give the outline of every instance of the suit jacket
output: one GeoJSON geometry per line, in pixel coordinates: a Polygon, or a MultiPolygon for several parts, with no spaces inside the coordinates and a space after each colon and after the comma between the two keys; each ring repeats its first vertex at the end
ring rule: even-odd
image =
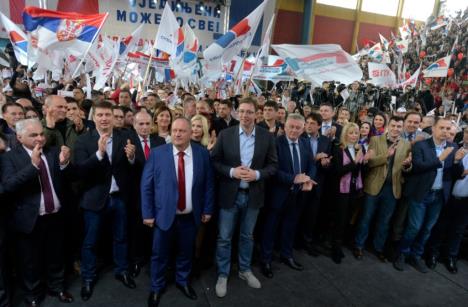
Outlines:
{"type": "MultiPolygon", "coordinates": [[[[412,170],[408,177],[404,191],[405,196],[418,202],[423,201],[424,197],[431,189],[437,174],[437,169],[442,167],[442,164],[436,154],[433,138],[429,138],[415,143],[412,149],[412,170]]],[[[463,165],[460,163],[454,165],[454,156],[458,147],[453,143],[447,142],[446,147],[454,147],[454,149],[450,155],[445,159],[443,166],[443,186],[445,201],[447,201],[449,197],[453,178],[458,178],[463,170],[463,165]]]]}
{"type": "Polygon", "coordinates": [[[231,117],[231,119],[228,125],[224,119],[220,118],[215,118],[213,122],[213,129],[215,130],[217,137],[221,131],[229,127],[235,126],[239,124],[239,121],[236,119],[231,117]]]}
{"type": "MultiPolygon", "coordinates": [[[[164,231],[169,229],[173,223],[176,213],[178,198],[178,184],[173,152],[173,144],[165,144],[152,150],[150,157],[144,167],[141,186],[141,206],[143,219],[155,218],[155,223],[160,229],[164,231]]],[[[208,151],[202,146],[195,144],[191,144],[193,159],[192,209],[194,215],[196,226],[200,224],[202,214],[212,215],[214,208],[214,187],[213,172],[208,151]]]]}
{"type": "MultiPolygon", "coordinates": [[[[327,137],[319,134],[317,146],[317,150],[316,154],[321,153],[325,153],[331,156],[332,146],[332,141],[327,137]]],[[[325,179],[325,174],[329,171],[330,167],[324,168],[321,164],[319,160],[315,162],[316,170],[315,181],[319,184],[313,188],[316,189],[322,189],[322,185],[325,179]]],[[[303,132],[302,139],[303,137],[306,141],[315,161],[315,156],[313,154],[312,146],[310,142],[310,136],[303,132]]]]}
{"type": "MultiPolygon", "coordinates": [[[[364,179],[364,192],[370,195],[375,196],[379,194],[386,180],[388,172],[388,162],[387,153],[388,149],[387,140],[387,133],[377,137],[372,137],[368,148],[374,150],[374,155],[367,164],[368,170],[364,179]]],[[[402,163],[408,156],[411,151],[411,143],[401,137],[396,148],[392,170],[392,188],[394,197],[398,200],[401,196],[402,186],[404,182],[404,178],[402,173],[403,169],[402,163]]],[[[410,171],[410,168],[409,168],[404,171],[410,171]]]]}
{"type": "Polygon", "coordinates": [[[114,176],[122,198],[127,204],[131,188],[135,168],[128,160],[124,150],[128,139],[133,139],[128,131],[114,128],[112,138],[112,165],[110,162],[106,153],[101,161],[97,158],[96,153],[98,149],[98,141],[100,137],[97,130],[93,130],[79,136],[76,141],[74,151],[74,155],[75,163],[79,177],[82,181],[82,197],[80,201],[80,206],[85,209],[95,211],[100,211],[105,205],[110,191],[112,175],[114,176]]]}
{"type": "MultiPolygon", "coordinates": [[[[18,146],[7,153],[3,155],[1,160],[2,180],[5,191],[9,193],[9,199],[14,205],[13,213],[11,223],[14,229],[23,233],[31,233],[33,230],[39,215],[41,195],[41,186],[39,178],[39,171],[31,162],[31,158],[23,146],[18,146]]],[[[64,170],[60,170],[59,159],[59,152],[57,148],[44,148],[43,153],[46,158],[53,187],[60,202],[61,210],[65,207],[63,184],[69,174],[73,172],[71,165],[68,165],[64,170]]]]}
{"type": "MultiPolygon", "coordinates": [[[[335,137],[333,140],[331,140],[333,144],[338,145],[340,142],[340,138],[342,130],[343,127],[339,124],[335,123],[337,122],[332,122],[332,127],[334,127],[336,128],[335,137]]],[[[322,129],[320,127],[319,131],[319,134],[322,135],[322,129]]]]}
{"type": "MultiPolygon", "coordinates": [[[[241,165],[240,146],[239,132],[240,126],[235,126],[222,130],[211,153],[214,167],[219,177],[219,192],[218,203],[221,208],[233,208],[240,183],[240,179],[230,178],[230,170],[241,165]]],[[[255,132],[255,143],[253,159],[250,168],[259,171],[260,175],[260,180],[249,183],[249,197],[248,206],[254,208],[259,208],[263,206],[265,193],[264,188],[265,184],[265,180],[273,176],[276,172],[278,162],[274,136],[265,129],[256,127],[255,132]]]]}
{"type": "MultiPolygon", "coordinates": [[[[143,170],[146,160],[143,148],[142,149],[141,143],[139,137],[136,132],[132,132],[132,143],[136,145],[135,158],[136,177],[138,180],[138,190],[139,188],[139,184],[143,170]]],[[[149,144],[151,150],[159,146],[166,144],[165,139],[156,134],[151,134],[149,137],[149,144]]]]}
{"type": "MultiPolygon", "coordinates": [[[[276,139],[276,146],[278,158],[278,168],[273,180],[271,204],[273,208],[281,208],[286,200],[294,184],[294,177],[295,179],[293,164],[293,158],[291,154],[290,146],[288,140],[284,134],[276,139]]],[[[316,172],[316,167],[310,147],[304,138],[299,138],[298,143],[300,158],[301,172],[307,174],[310,178],[314,179],[316,172]]]]}

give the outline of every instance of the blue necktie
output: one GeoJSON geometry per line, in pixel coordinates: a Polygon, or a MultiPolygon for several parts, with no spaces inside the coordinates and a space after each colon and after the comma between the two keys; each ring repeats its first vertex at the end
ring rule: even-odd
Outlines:
{"type": "Polygon", "coordinates": [[[292,143],[293,149],[293,165],[294,175],[300,174],[300,168],[299,157],[297,149],[297,143],[292,143]]]}

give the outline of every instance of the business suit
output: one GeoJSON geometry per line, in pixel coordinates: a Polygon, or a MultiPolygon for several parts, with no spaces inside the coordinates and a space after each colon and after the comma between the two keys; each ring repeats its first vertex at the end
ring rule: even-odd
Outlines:
{"type": "MultiPolygon", "coordinates": [[[[159,293],[165,288],[166,284],[164,276],[170,256],[171,244],[176,236],[178,250],[176,260],[176,284],[186,286],[191,269],[193,248],[197,229],[201,222],[202,215],[212,215],[214,210],[214,185],[212,169],[208,151],[204,148],[196,144],[191,144],[188,150],[192,152],[193,175],[191,192],[192,212],[184,214],[177,214],[177,209],[179,198],[178,178],[174,158],[175,147],[171,144],[167,144],[158,147],[153,150],[144,168],[141,183],[141,202],[143,219],[155,219],[155,224],[153,242],[153,248],[151,282],[152,291],[159,293]]],[[[185,171],[186,181],[188,175],[185,171]]]]}
{"type": "MultiPolygon", "coordinates": [[[[128,214],[129,260],[132,265],[140,265],[150,255],[151,239],[152,237],[150,229],[141,223],[141,209],[140,188],[141,178],[146,161],[143,142],[141,142],[140,137],[134,132],[132,143],[136,145],[135,156],[135,174],[131,200],[128,207],[128,214]]],[[[166,143],[164,139],[156,134],[152,134],[148,136],[148,145],[151,150],[166,143]]]]}
{"type": "MultiPolygon", "coordinates": [[[[7,214],[6,208],[2,206],[0,209],[0,306],[4,307],[9,305],[9,290],[7,282],[7,276],[5,270],[6,266],[5,259],[6,246],[7,214]]],[[[4,195],[4,189],[0,179],[0,202],[4,205],[7,201],[4,195]]],[[[0,153],[0,160],[2,156],[0,153]]],[[[2,171],[0,168],[0,172],[2,171]]],[[[1,179],[1,172],[0,177],[1,179]]]]}
{"type": "Polygon", "coordinates": [[[231,117],[231,118],[228,124],[223,118],[215,118],[213,121],[213,129],[215,130],[217,137],[221,131],[227,128],[238,125],[239,123],[240,122],[236,119],[231,117]]]}
{"type": "Polygon", "coordinates": [[[316,173],[314,179],[317,183],[317,184],[310,193],[307,193],[306,205],[304,208],[304,213],[302,219],[302,227],[304,243],[309,247],[315,243],[316,239],[315,230],[317,219],[320,209],[322,194],[324,190],[324,184],[326,176],[330,169],[331,168],[322,166],[321,162],[315,160],[315,156],[319,153],[324,153],[330,156],[332,144],[330,138],[322,135],[318,135],[316,152],[313,150],[311,137],[303,133],[303,137],[307,142],[313,157],[316,168],[316,173]]]}
{"type": "Polygon", "coordinates": [[[437,153],[437,149],[433,137],[425,140],[414,143],[412,151],[412,170],[407,180],[404,192],[409,201],[408,218],[408,222],[402,239],[399,248],[400,253],[404,255],[410,255],[417,260],[421,257],[424,251],[424,247],[437,220],[443,205],[448,201],[453,178],[458,178],[464,167],[460,164],[454,164],[454,158],[457,147],[454,143],[446,142],[445,147],[453,147],[454,149],[442,163],[439,159],[437,153]],[[439,168],[442,168],[441,186],[434,190],[437,174],[439,168]]]}
{"type": "Polygon", "coordinates": [[[50,183],[55,193],[54,200],[54,211],[50,213],[42,212],[41,203],[44,198],[39,177],[39,171],[31,162],[31,156],[20,144],[2,157],[2,179],[5,191],[8,191],[10,199],[13,203],[14,209],[10,222],[13,230],[16,231],[16,239],[22,272],[22,277],[26,292],[26,298],[28,302],[39,300],[43,297],[41,286],[41,281],[45,268],[47,272],[47,284],[50,291],[62,292],[64,288],[63,239],[64,222],[62,211],[66,204],[64,200],[63,183],[73,171],[71,165],[61,169],[59,162],[59,151],[55,148],[43,148],[43,159],[47,165],[47,171],[52,181],[50,183]]]}
{"type": "MultiPolygon", "coordinates": [[[[332,122],[330,128],[335,126],[336,130],[334,138],[329,138],[332,142],[332,143],[336,145],[339,144],[340,139],[342,130],[343,128],[341,125],[334,122],[332,122]]],[[[326,125],[323,121],[321,127],[319,130],[319,134],[325,136],[325,130],[327,130],[325,127],[326,125]]]]}
{"type": "MultiPolygon", "coordinates": [[[[271,192],[272,196],[270,206],[268,211],[263,229],[262,244],[262,261],[267,264],[271,263],[276,232],[278,227],[278,223],[282,222],[282,227],[280,236],[281,244],[281,257],[288,259],[292,258],[292,251],[297,222],[304,203],[307,192],[300,191],[300,185],[294,185],[295,174],[291,149],[290,141],[284,134],[276,139],[276,146],[278,158],[278,169],[274,177],[271,192]]],[[[315,176],[316,168],[312,153],[305,139],[299,138],[294,146],[298,149],[299,163],[299,173],[304,173],[313,179],[315,176]]]]}
{"type": "Polygon", "coordinates": [[[82,248],[81,275],[84,282],[93,282],[96,278],[96,261],[95,248],[97,243],[100,226],[105,215],[113,215],[112,227],[113,231],[113,253],[115,265],[114,274],[118,275],[126,273],[128,269],[127,232],[127,210],[126,205],[129,201],[134,173],[134,165],[128,159],[124,150],[128,139],[132,139],[131,135],[125,130],[113,129],[112,136],[108,141],[109,145],[103,157],[98,157],[98,141],[100,136],[97,130],[90,131],[78,137],[75,144],[74,155],[79,177],[82,181],[82,196],[80,200],[80,205],[84,210],[85,234],[82,248]],[[108,153],[111,149],[112,153],[110,161],[108,153]]]}
{"type": "Polygon", "coordinates": [[[401,138],[396,146],[395,152],[392,158],[388,158],[388,135],[386,133],[378,137],[372,137],[369,146],[369,150],[373,150],[374,154],[369,160],[367,165],[368,169],[364,181],[364,191],[367,195],[364,203],[363,210],[356,234],[355,241],[355,248],[362,249],[367,238],[370,224],[377,209],[378,213],[374,238],[374,247],[376,251],[382,253],[388,233],[389,224],[395,209],[397,199],[400,199],[403,182],[403,172],[411,171],[409,166],[405,170],[402,163],[408,156],[411,151],[411,143],[401,138]]]}
{"type": "Polygon", "coordinates": [[[218,205],[221,209],[219,217],[219,233],[217,243],[218,276],[227,277],[230,271],[231,241],[238,214],[241,216],[239,255],[240,260],[239,267],[239,272],[251,272],[250,266],[253,248],[253,241],[252,236],[259,209],[263,207],[265,190],[265,180],[272,177],[276,172],[278,162],[274,136],[266,130],[260,127],[255,127],[251,134],[247,135],[240,126],[235,126],[222,131],[212,152],[213,165],[217,173],[219,182],[218,205]],[[249,167],[257,172],[257,180],[241,186],[241,180],[231,177],[231,170],[241,165],[242,156],[246,159],[248,150],[252,155],[249,167]],[[241,136],[244,141],[241,148],[241,136]]]}

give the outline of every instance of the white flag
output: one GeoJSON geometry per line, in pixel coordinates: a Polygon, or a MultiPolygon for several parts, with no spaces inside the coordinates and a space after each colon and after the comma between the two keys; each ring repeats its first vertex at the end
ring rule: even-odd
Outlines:
{"type": "Polygon", "coordinates": [[[450,66],[451,55],[444,57],[439,59],[433,63],[428,66],[423,72],[425,78],[430,77],[446,77],[450,66]]]}
{"type": "Polygon", "coordinates": [[[370,78],[372,83],[377,86],[383,86],[391,88],[395,87],[397,83],[396,82],[396,77],[393,71],[385,64],[382,64],[370,62],[368,63],[369,77],[370,78]]]}
{"type": "Polygon", "coordinates": [[[400,86],[404,89],[408,86],[415,88],[417,83],[418,78],[420,73],[421,65],[410,77],[410,78],[403,82],[398,85],[400,86]]]}
{"type": "Polygon", "coordinates": [[[179,26],[175,16],[171,10],[169,2],[166,3],[156,37],[155,39],[154,48],[158,49],[171,55],[175,53],[177,46],[179,26]]]}
{"type": "Polygon", "coordinates": [[[14,52],[17,60],[23,65],[28,65],[28,40],[26,34],[14,23],[10,19],[0,12],[0,18],[4,26],[13,47],[14,52]]]}

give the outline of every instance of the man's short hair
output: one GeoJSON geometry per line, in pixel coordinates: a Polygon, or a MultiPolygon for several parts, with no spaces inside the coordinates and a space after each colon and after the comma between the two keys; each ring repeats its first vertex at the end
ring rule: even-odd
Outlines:
{"type": "Polygon", "coordinates": [[[24,112],[24,109],[22,105],[18,103],[14,102],[6,102],[2,107],[2,113],[6,113],[8,108],[11,107],[16,106],[14,107],[18,107],[21,108],[24,112]]]}
{"type": "Polygon", "coordinates": [[[299,120],[303,122],[305,121],[304,117],[301,114],[297,113],[289,113],[286,119],[287,122],[289,119],[294,120],[299,120]]]}
{"type": "Polygon", "coordinates": [[[412,112],[407,112],[404,117],[404,121],[406,121],[407,118],[412,115],[416,115],[419,116],[421,122],[423,119],[423,118],[421,114],[421,113],[414,111],[410,111],[412,112]]]}
{"type": "Polygon", "coordinates": [[[128,93],[131,98],[132,94],[131,94],[130,90],[124,89],[120,91],[119,95],[120,97],[120,94],[124,93],[128,93]]]}
{"type": "Polygon", "coordinates": [[[333,105],[331,103],[327,102],[322,102],[320,105],[320,107],[324,106],[329,107],[333,110],[333,105]]]}
{"type": "Polygon", "coordinates": [[[42,126],[41,122],[36,118],[33,118],[29,119],[24,119],[17,122],[16,121],[15,128],[16,132],[18,135],[22,135],[25,131],[28,126],[35,124],[42,126]]]}
{"type": "Polygon", "coordinates": [[[435,117],[434,123],[433,126],[436,126],[439,121],[444,120],[451,122],[452,121],[448,118],[442,116],[438,116],[439,117],[435,117]]]}
{"type": "Polygon", "coordinates": [[[319,113],[315,113],[313,112],[311,113],[307,116],[306,121],[307,119],[311,119],[316,122],[317,122],[320,127],[322,123],[322,118],[320,114],[319,113]]]}
{"type": "Polygon", "coordinates": [[[184,104],[191,102],[191,101],[196,102],[196,101],[195,97],[191,95],[188,95],[184,98],[183,103],[184,104]]]}
{"type": "Polygon", "coordinates": [[[113,109],[113,104],[107,101],[100,101],[102,102],[98,102],[94,104],[94,107],[95,109],[99,108],[104,109],[108,109],[112,111],[113,109]]]}
{"type": "Polygon", "coordinates": [[[274,108],[275,111],[278,111],[278,105],[275,101],[271,100],[267,100],[264,105],[264,109],[265,107],[269,107],[274,108]]]}
{"type": "Polygon", "coordinates": [[[65,97],[64,98],[67,103],[74,103],[78,104],[78,102],[75,98],[67,96],[65,97]]]}
{"type": "Polygon", "coordinates": [[[124,114],[124,115],[128,113],[128,112],[132,112],[133,113],[132,109],[126,106],[120,106],[124,114]]]}
{"type": "Polygon", "coordinates": [[[220,100],[219,103],[220,104],[226,105],[228,108],[232,109],[232,104],[231,100],[227,99],[222,99],[224,100],[220,100]]]}
{"type": "Polygon", "coordinates": [[[399,116],[391,116],[389,120],[389,122],[392,121],[401,122],[399,121],[404,122],[404,118],[403,118],[399,116]]]}
{"type": "Polygon", "coordinates": [[[252,97],[245,97],[241,99],[240,98],[239,104],[239,108],[241,104],[250,104],[254,106],[255,111],[259,110],[258,109],[258,107],[256,99],[252,97]]]}

